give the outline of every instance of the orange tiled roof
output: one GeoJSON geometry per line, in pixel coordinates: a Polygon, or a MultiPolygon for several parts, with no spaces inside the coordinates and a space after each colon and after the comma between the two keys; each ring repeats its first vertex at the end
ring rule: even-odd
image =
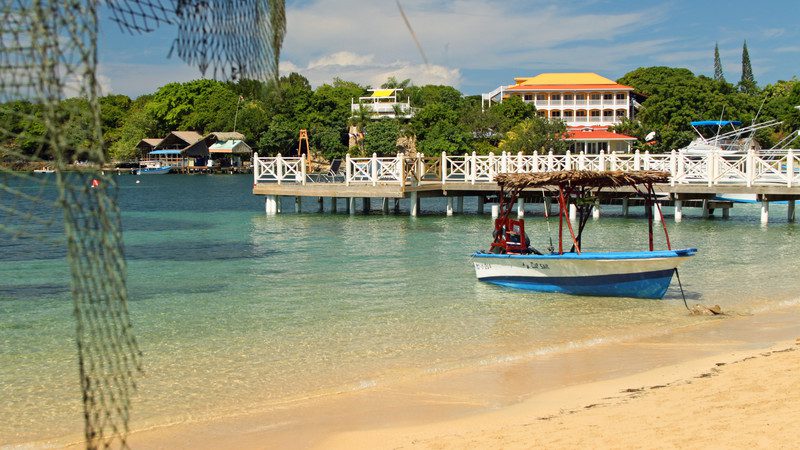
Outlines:
{"type": "Polygon", "coordinates": [[[565,140],[572,141],[585,141],[589,140],[606,141],[610,141],[614,140],[621,141],[627,141],[636,140],[637,138],[622,134],[610,131],[605,127],[571,127],[566,131],[565,140]]]}
{"type": "Polygon", "coordinates": [[[505,91],[587,91],[598,91],[623,90],[634,91],[632,87],[619,84],[563,84],[559,85],[516,85],[508,87],[505,91]]]}

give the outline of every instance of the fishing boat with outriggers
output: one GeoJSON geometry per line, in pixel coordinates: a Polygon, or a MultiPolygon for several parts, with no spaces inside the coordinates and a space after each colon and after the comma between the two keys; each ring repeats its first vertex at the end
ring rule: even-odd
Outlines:
{"type": "Polygon", "coordinates": [[[488,251],[478,251],[472,255],[477,278],[481,281],[503,286],[534,291],[594,296],[649,298],[663,298],[679,265],[697,253],[695,248],[673,249],[653,186],[668,181],[669,174],[665,172],[647,171],[624,172],[618,171],[559,171],[555,172],[500,174],[495,177],[500,188],[498,216],[494,224],[493,241],[488,251]],[[643,198],[648,215],[649,251],[584,251],[581,246],[583,232],[596,200],[603,189],[622,189],[643,198]],[[510,217],[513,206],[524,190],[549,189],[556,192],[559,207],[558,222],[558,249],[551,243],[547,253],[543,253],[530,246],[530,239],[526,233],[524,219],[510,217]],[[659,214],[666,241],[666,250],[654,250],[654,214],[659,214]],[[568,217],[570,204],[576,208],[577,231],[568,217]],[[571,240],[569,250],[565,252],[565,227],[571,240]]]}

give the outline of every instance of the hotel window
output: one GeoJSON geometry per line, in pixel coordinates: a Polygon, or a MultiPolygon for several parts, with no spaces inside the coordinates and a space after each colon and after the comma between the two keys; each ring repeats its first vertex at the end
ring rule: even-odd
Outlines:
{"type": "Polygon", "coordinates": [[[546,95],[542,94],[537,94],[536,96],[536,100],[539,101],[546,101],[546,95]]]}
{"type": "Polygon", "coordinates": [[[576,111],[576,116],[579,117],[586,117],[587,113],[586,111],[580,110],[578,111],[576,111]]]}
{"type": "Polygon", "coordinates": [[[563,116],[566,118],[569,117],[569,118],[573,117],[574,113],[574,112],[570,110],[567,110],[563,112],[563,116]]]}
{"type": "Polygon", "coordinates": [[[559,94],[552,94],[550,97],[551,100],[556,101],[560,101],[561,99],[561,95],[559,94]]]}
{"type": "Polygon", "coordinates": [[[600,94],[591,94],[590,99],[593,100],[600,100],[601,98],[600,94]]]}
{"type": "Polygon", "coordinates": [[[533,95],[531,94],[524,94],[524,100],[527,101],[532,101],[533,99],[533,95]]]}
{"type": "Polygon", "coordinates": [[[603,94],[603,100],[613,100],[613,94],[609,93],[605,93],[607,94],[603,94]]]}
{"type": "Polygon", "coordinates": [[[538,110],[540,111],[537,111],[537,115],[540,117],[546,117],[546,111],[542,110],[538,110]]]}
{"type": "Polygon", "coordinates": [[[584,94],[576,94],[575,97],[576,100],[586,100],[586,95],[584,94]]]}
{"type": "Polygon", "coordinates": [[[623,93],[620,93],[616,94],[616,100],[625,100],[625,94],[623,93]]]}
{"type": "Polygon", "coordinates": [[[603,112],[603,116],[606,117],[613,117],[614,113],[612,110],[604,110],[603,112]]]}
{"type": "Polygon", "coordinates": [[[590,113],[591,116],[594,117],[599,117],[600,115],[600,111],[596,110],[592,110],[590,113]]]}
{"type": "Polygon", "coordinates": [[[565,94],[564,93],[563,98],[565,101],[569,101],[573,100],[573,94],[565,94]]]}
{"type": "Polygon", "coordinates": [[[551,117],[554,118],[560,118],[561,116],[561,112],[556,110],[555,111],[551,111],[551,117]]]}

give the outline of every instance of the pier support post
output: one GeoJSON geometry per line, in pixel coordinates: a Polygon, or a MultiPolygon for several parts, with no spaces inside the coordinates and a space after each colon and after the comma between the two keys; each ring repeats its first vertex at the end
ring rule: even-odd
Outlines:
{"type": "Polygon", "coordinates": [[[371,209],[371,199],[368,197],[363,197],[362,200],[362,210],[364,214],[366,214],[370,213],[371,209]]]}
{"type": "Polygon", "coordinates": [[[623,217],[628,217],[629,213],[629,198],[623,198],[622,203],[622,211],[623,217]]]}
{"type": "Polygon", "coordinates": [[[682,200],[675,200],[674,203],[674,220],[677,224],[678,223],[682,221],[682,200]]]}
{"type": "Polygon", "coordinates": [[[708,203],[708,199],[703,199],[702,202],[702,215],[703,219],[708,219],[710,216],[709,206],[708,203]]]}
{"type": "Polygon", "coordinates": [[[459,214],[463,214],[464,210],[464,196],[458,196],[456,199],[456,207],[455,212],[459,214]]]}
{"type": "Polygon", "coordinates": [[[599,198],[595,199],[594,206],[593,204],[592,214],[593,220],[598,220],[600,217],[600,203],[599,198]]]}
{"type": "Polygon", "coordinates": [[[768,224],[769,212],[769,203],[766,199],[762,199],[761,206],[761,224],[764,225],[768,224]]]}
{"type": "Polygon", "coordinates": [[[522,197],[518,198],[517,207],[517,214],[518,218],[523,218],[525,214],[525,201],[522,197]]]}
{"type": "Polygon", "coordinates": [[[552,215],[552,198],[549,196],[545,196],[544,199],[544,208],[546,212],[547,217],[548,216],[552,215]]]}
{"type": "Polygon", "coordinates": [[[570,203],[569,206],[569,220],[572,221],[576,221],[577,219],[577,207],[574,203],[570,203]]]}
{"type": "Polygon", "coordinates": [[[657,202],[653,202],[652,209],[653,221],[655,222],[659,222],[661,221],[661,217],[659,213],[659,208],[660,204],[656,201],[657,202]]]}
{"type": "Polygon", "coordinates": [[[331,197],[330,200],[330,210],[332,213],[336,213],[337,211],[337,198],[335,197],[331,197]]]}
{"type": "Polygon", "coordinates": [[[384,214],[388,214],[389,212],[389,198],[385,197],[382,200],[382,213],[384,214]]]}
{"type": "Polygon", "coordinates": [[[453,197],[449,196],[447,197],[446,210],[446,215],[448,216],[452,216],[454,211],[453,202],[453,197]]]}
{"type": "Polygon", "coordinates": [[[394,201],[394,208],[393,208],[395,213],[399,213],[400,207],[400,200],[399,198],[395,198],[394,201]]]}
{"type": "Polygon", "coordinates": [[[722,218],[725,219],[729,219],[730,215],[730,207],[723,207],[722,212],[722,218]]]}
{"type": "Polygon", "coordinates": [[[493,203],[491,206],[491,213],[492,219],[497,219],[499,216],[499,204],[493,203]]]}
{"type": "Polygon", "coordinates": [[[277,214],[276,196],[270,195],[266,195],[265,198],[265,211],[266,215],[271,216],[277,214]]]}
{"type": "Polygon", "coordinates": [[[418,215],[419,211],[419,199],[418,194],[416,191],[410,193],[410,203],[409,210],[410,216],[415,217],[418,215]]]}
{"type": "Polygon", "coordinates": [[[300,196],[295,196],[294,203],[295,206],[294,207],[295,213],[299,213],[301,212],[302,204],[302,197],[300,196]]]}
{"type": "Polygon", "coordinates": [[[355,215],[356,211],[356,202],[355,197],[349,197],[348,200],[347,212],[351,215],[355,215]]]}
{"type": "Polygon", "coordinates": [[[323,213],[324,211],[324,198],[322,197],[318,197],[318,211],[319,213],[323,213]]]}
{"type": "Polygon", "coordinates": [[[796,221],[795,220],[795,200],[789,200],[787,203],[787,221],[791,223],[796,221]]]}
{"type": "Polygon", "coordinates": [[[276,208],[276,213],[282,213],[282,207],[281,196],[275,196],[276,208]]]}
{"type": "Polygon", "coordinates": [[[477,214],[484,214],[484,211],[485,199],[483,195],[479,195],[477,201],[477,214]]]}

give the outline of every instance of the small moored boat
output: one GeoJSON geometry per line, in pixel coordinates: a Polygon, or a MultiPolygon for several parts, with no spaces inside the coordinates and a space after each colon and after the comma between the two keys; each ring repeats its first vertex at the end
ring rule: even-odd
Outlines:
{"type": "Polygon", "coordinates": [[[698,252],[695,248],[672,250],[663,217],[661,221],[666,238],[667,250],[654,250],[653,225],[653,213],[661,214],[660,206],[654,199],[653,183],[666,181],[669,174],[662,172],[625,172],[564,171],[558,172],[527,174],[501,174],[495,177],[500,187],[500,212],[495,222],[494,239],[488,252],[479,251],[472,255],[477,279],[502,286],[542,292],[551,292],[580,295],[649,298],[663,298],[678,266],[698,252]],[[649,251],[619,251],[589,252],[581,250],[581,237],[597,195],[602,188],[630,186],[645,198],[649,221],[649,251]],[[543,188],[547,186],[557,187],[559,207],[559,238],[557,251],[552,245],[547,254],[543,254],[530,246],[530,240],[525,231],[524,219],[510,219],[511,209],[522,191],[528,188],[543,188]],[[568,218],[569,203],[575,204],[578,211],[577,234],[568,218]],[[564,228],[568,228],[572,242],[571,250],[564,252],[564,228]]]}
{"type": "Polygon", "coordinates": [[[145,167],[139,168],[136,172],[137,175],[146,175],[165,174],[169,173],[172,167],[173,166],[163,166],[159,167],[145,167]]]}

